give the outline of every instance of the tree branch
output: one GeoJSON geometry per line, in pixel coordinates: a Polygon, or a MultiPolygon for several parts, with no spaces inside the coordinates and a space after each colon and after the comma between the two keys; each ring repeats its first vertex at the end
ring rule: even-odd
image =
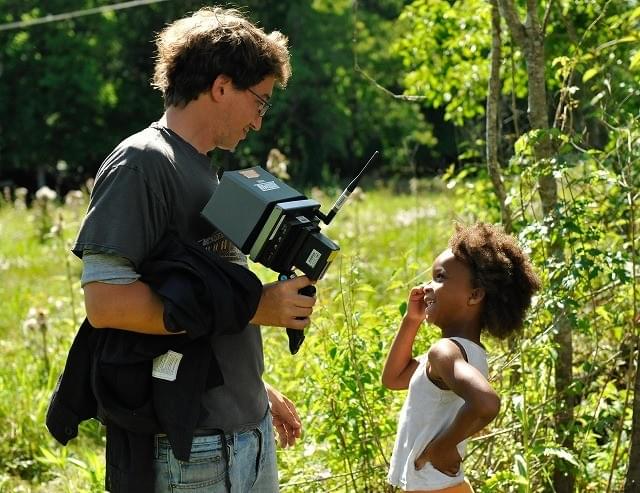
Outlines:
{"type": "Polygon", "coordinates": [[[525,49],[527,45],[527,37],[525,27],[520,20],[513,0],[497,0],[501,13],[507,23],[512,36],[518,45],[523,49],[525,49]]]}
{"type": "Polygon", "coordinates": [[[500,206],[503,227],[508,234],[512,231],[512,222],[510,209],[506,201],[506,196],[498,158],[499,124],[499,105],[501,88],[500,79],[500,69],[502,53],[501,46],[501,20],[497,0],[490,0],[492,21],[491,26],[492,41],[490,71],[486,109],[486,150],[487,166],[500,206]]]}

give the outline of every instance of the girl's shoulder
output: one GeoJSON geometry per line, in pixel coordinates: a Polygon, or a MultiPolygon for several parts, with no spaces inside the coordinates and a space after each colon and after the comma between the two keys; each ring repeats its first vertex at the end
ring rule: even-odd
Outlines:
{"type": "Polygon", "coordinates": [[[428,358],[428,352],[415,356],[415,360],[419,363],[417,364],[420,365],[426,362],[428,358]]]}
{"type": "Polygon", "coordinates": [[[460,337],[445,337],[434,342],[427,353],[430,362],[444,362],[447,360],[462,358],[468,363],[480,370],[482,373],[486,374],[488,370],[487,358],[487,354],[484,347],[468,339],[460,337]]]}
{"type": "Polygon", "coordinates": [[[485,347],[471,340],[460,337],[453,337],[449,340],[458,346],[461,352],[464,352],[464,358],[466,362],[478,369],[486,378],[488,374],[488,356],[485,347]]]}
{"type": "Polygon", "coordinates": [[[456,338],[443,337],[434,342],[430,347],[426,355],[431,359],[452,358],[458,357],[461,354],[466,360],[466,350],[463,344],[459,343],[456,338]]]}

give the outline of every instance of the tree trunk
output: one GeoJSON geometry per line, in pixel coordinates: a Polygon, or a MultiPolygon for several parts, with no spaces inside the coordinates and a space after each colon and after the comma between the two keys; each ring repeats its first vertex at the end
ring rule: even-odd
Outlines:
{"type": "Polygon", "coordinates": [[[486,149],[488,170],[500,205],[502,225],[506,233],[511,233],[513,229],[511,212],[506,200],[506,194],[503,180],[501,175],[498,154],[498,145],[500,132],[499,115],[499,110],[501,87],[500,81],[501,47],[501,24],[497,0],[490,0],[492,15],[492,42],[491,59],[486,114],[486,149]]]}
{"type": "Polygon", "coordinates": [[[635,493],[640,491],[640,345],[636,344],[637,355],[633,407],[633,414],[631,432],[631,440],[629,456],[629,466],[627,472],[624,493],[635,493]]]}
{"type": "MultiPolygon", "coordinates": [[[[637,254],[636,245],[636,221],[634,196],[630,189],[628,197],[630,211],[631,215],[630,220],[630,241],[633,258],[632,267],[634,287],[633,292],[633,313],[634,318],[631,325],[635,330],[635,348],[636,354],[635,377],[635,381],[633,397],[633,409],[630,442],[629,461],[629,466],[626,475],[624,493],[634,493],[640,490],[640,313],[638,309],[636,269],[637,265],[635,260],[637,254]]],[[[631,167],[631,155],[629,158],[629,167],[631,167]]]]}
{"type": "MultiPolygon", "coordinates": [[[[547,97],[545,79],[544,36],[537,14],[538,0],[527,0],[527,15],[525,24],[521,23],[513,0],[497,0],[502,14],[515,41],[522,50],[525,57],[528,77],[528,116],[531,129],[549,130],[547,97]]],[[[562,313],[554,313],[555,339],[558,349],[555,376],[556,404],[556,440],[563,447],[573,451],[573,442],[572,427],[574,411],[573,396],[568,393],[573,379],[572,370],[573,364],[572,333],[570,323],[562,313]]],[[[551,228],[557,227],[557,182],[551,174],[540,176],[538,183],[540,197],[544,214],[550,221],[551,228]]],[[[557,458],[553,478],[555,493],[573,493],[575,479],[573,470],[561,460],[557,458]]],[[[550,138],[542,138],[537,141],[534,154],[537,161],[548,160],[553,154],[550,138]]],[[[549,256],[559,263],[564,261],[563,245],[560,233],[551,236],[556,239],[549,245],[549,256]]]]}

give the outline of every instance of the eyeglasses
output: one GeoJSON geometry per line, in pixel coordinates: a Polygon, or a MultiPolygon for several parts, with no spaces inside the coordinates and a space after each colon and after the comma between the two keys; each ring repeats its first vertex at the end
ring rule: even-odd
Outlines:
{"type": "Polygon", "coordinates": [[[266,112],[270,109],[272,105],[266,100],[260,96],[250,88],[246,89],[252,94],[259,100],[261,104],[258,108],[258,113],[261,118],[265,116],[266,112]]]}

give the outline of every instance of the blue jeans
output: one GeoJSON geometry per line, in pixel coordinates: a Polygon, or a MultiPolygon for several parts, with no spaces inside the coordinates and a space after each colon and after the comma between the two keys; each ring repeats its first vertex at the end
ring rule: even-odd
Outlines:
{"type": "Polygon", "coordinates": [[[189,462],[177,460],[172,453],[170,445],[165,435],[156,437],[155,466],[155,493],[174,493],[178,492],[199,493],[274,493],[279,491],[274,436],[271,413],[267,412],[266,416],[257,428],[246,432],[225,435],[226,445],[222,444],[222,437],[218,435],[194,437],[189,462]],[[231,491],[227,489],[225,475],[227,466],[222,446],[227,447],[228,468],[231,491]]]}

